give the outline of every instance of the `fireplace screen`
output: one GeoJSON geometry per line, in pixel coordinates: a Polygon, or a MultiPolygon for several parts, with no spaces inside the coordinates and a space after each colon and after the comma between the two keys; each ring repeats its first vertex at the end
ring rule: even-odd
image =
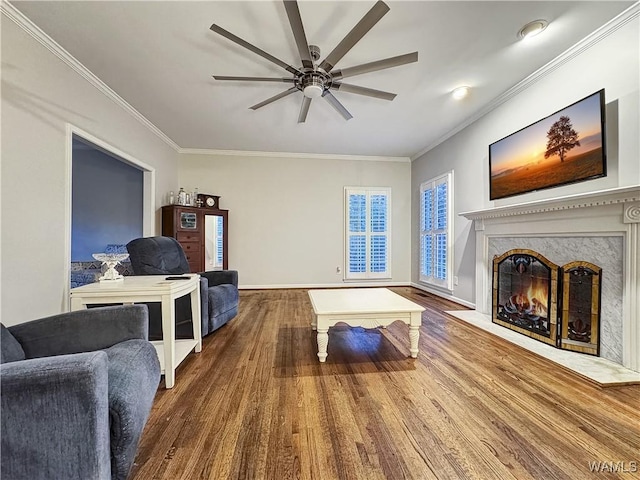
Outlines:
{"type": "Polygon", "coordinates": [[[573,262],[562,267],[563,290],[562,301],[562,332],[560,342],[562,348],[595,355],[599,355],[599,327],[601,290],[600,285],[601,269],[597,266],[588,262],[573,262]]]}
{"type": "Polygon", "coordinates": [[[506,327],[550,344],[556,346],[557,330],[557,286],[559,267],[534,251],[517,249],[508,251],[501,256],[494,259],[493,286],[493,302],[494,308],[493,321],[506,327]]]}
{"type": "Polygon", "coordinates": [[[533,250],[513,249],[493,259],[493,322],[559,348],[597,355],[599,355],[600,331],[601,268],[588,262],[578,261],[569,263],[560,267],[533,250]]]}

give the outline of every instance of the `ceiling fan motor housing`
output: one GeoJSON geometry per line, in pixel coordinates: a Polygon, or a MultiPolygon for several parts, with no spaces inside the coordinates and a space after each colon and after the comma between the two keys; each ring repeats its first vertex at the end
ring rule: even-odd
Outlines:
{"type": "Polygon", "coordinates": [[[298,87],[307,98],[316,98],[322,96],[331,79],[319,72],[307,72],[300,77],[298,87]]]}

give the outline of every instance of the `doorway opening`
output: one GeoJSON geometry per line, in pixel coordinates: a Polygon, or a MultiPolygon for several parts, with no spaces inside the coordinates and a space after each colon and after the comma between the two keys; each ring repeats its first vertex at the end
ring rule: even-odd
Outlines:
{"type": "MultiPolygon", "coordinates": [[[[70,207],[68,248],[70,264],[67,286],[70,288],[97,281],[103,270],[102,263],[93,258],[93,253],[126,253],[126,242],[138,237],[152,235],[155,230],[154,194],[154,169],[104,142],[71,126],[68,130],[70,173],[69,203],[70,207]]],[[[132,274],[129,262],[125,262],[117,268],[123,274],[132,274]]]]}

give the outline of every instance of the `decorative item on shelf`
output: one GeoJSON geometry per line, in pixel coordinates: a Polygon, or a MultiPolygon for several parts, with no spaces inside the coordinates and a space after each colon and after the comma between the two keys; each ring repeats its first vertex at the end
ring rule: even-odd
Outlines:
{"type": "Polygon", "coordinates": [[[175,203],[175,196],[173,191],[170,191],[168,197],[168,204],[171,205],[175,203]]]}
{"type": "Polygon", "coordinates": [[[202,206],[209,208],[219,209],[219,200],[220,196],[213,195],[200,193],[198,196],[198,201],[202,202],[202,206]]]}
{"type": "Polygon", "coordinates": [[[115,269],[118,264],[129,257],[129,253],[92,253],[93,258],[101,262],[108,267],[104,274],[99,279],[100,282],[105,282],[122,281],[124,277],[115,269]]]}
{"type": "Polygon", "coordinates": [[[183,205],[183,206],[187,205],[187,195],[184,189],[185,188],[180,187],[180,189],[178,193],[178,205],[183,205]]]}
{"type": "Polygon", "coordinates": [[[192,205],[195,207],[200,207],[202,206],[202,202],[198,199],[199,195],[198,188],[196,187],[193,192],[192,197],[192,205]]]}

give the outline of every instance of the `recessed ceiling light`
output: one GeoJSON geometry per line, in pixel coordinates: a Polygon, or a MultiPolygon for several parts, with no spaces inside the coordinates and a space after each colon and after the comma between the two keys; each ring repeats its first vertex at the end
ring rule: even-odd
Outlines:
{"type": "Polygon", "coordinates": [[[539,34],[548,27],[548,21],[540,19],[528,23],[523,27],[522,27],[518,33],[518,38],[523,39],[530,38],[539,34]]]}
{"type": "Polygon", "coordinates": [[[471,87],[465,86],[461,86],[456,88],[452,91],[452,95],[454,99],[459,100],[467,96],[469,92],[470,88],[471,87]]]}

